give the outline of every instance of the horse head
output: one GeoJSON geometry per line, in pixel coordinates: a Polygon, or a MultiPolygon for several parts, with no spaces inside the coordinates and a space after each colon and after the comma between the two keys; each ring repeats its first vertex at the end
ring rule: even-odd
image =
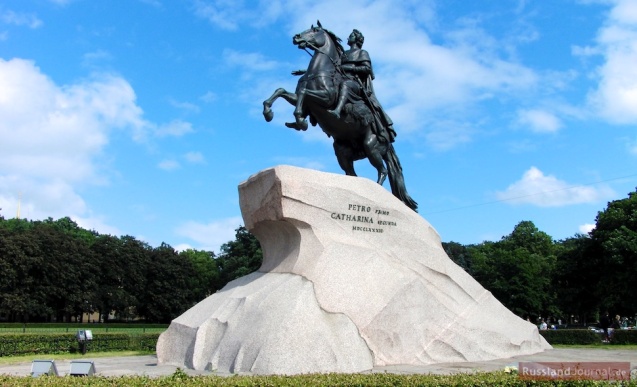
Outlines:
{"type": "Polygon", "coordinates": [[[318,48],[322,47],[326,44],[327,40],[326,34],[324,29],[319,26],[314,26],[298,34],[294,35],[293,40],[293,44],[297,46],[300,49],[305,49],[309,47],[314,50],[318,48]]]}
{"type": "Polygon", "coordinates": [[[300,49],[304,49],[309,48],[313,50],[323,47],[331,41],[340,56],[344,50],[341,44],[341,39],[336,36],[335,34],[328,30],[323,28],[319,20],[317,26],[313,25],[308,29],[293,36],[293,44],[297,46],[300,49]]]}

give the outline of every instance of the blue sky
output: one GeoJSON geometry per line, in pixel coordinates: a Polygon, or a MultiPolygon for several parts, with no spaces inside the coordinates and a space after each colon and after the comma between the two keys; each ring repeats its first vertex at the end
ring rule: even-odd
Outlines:
{"type": "MultiPolygon", "coordinates": [[[[506,0],[473,2],[462,0],[324,0],[317,2],[290,0],[249,1],[231,0],[6,0],[0,4],[0,211],[5,218],[16,217],[19,202],[21,218],[71,217],[83,227],[116,235],[132,235],[155,246],[165,242],[178,249],[191,248],[219,251],[219,245],[234,238],[234,231],[241,223],[237,185],[264,168],[285,164],[341,174],[329,140],[317,126],[301,134],[282,125],[291,119],[293,108],[281,99],[274,106],[275,120],[266,124],[261,113],[262,103],[278,86],[294,91],[296,79],[289,72],[306,67],[310,56],[292,45],[291,37],[319,21],[345,40],[354,27],[362,31],[374,66],[376,95],[394,121],[398,134],[395,145],[402,164],[409,193],[419,204],[419,213],[437,229],[443,240],[467,244],[502,238],[520,221],[529,220],[557,240],[588,231],[608,201],[626,197],[637,185],[637,0],[506,0]]],[[[375,180],[375,172],[365,159],[356,163],[358,175],[375,180]]]]}

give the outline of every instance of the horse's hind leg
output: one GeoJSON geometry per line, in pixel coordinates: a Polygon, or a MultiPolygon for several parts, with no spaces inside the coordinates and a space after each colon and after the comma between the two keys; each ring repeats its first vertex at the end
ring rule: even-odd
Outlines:
{"type": "Polygon", "coordinates": [[[357,176],[354,169],[354,156],[352,148],[350,146],[342,144],[336,141],[335,140],[333,145],[337,159],[339,165],[346,174],[350,176],[357,176]]]}
{"type": "Polygon", "coordinates": [[[386,150],[384,146],[378,140],[377,136],[369,131],[364,140],[363,145],[364,150],[367,157],[371,164],[377,169],[378,173],[378,178],[377,183],[381,185],[383,184],[387,176],[388,172],[382,157],[386,150]]]}
{"type": "Polygon", "coordinates": [[[270,109],[275,100],[281,97],[290,103],[291,105],[296,106],[298,99],[297,95],[295,93],[291,93],[282,88],[277,88],[272,96],[267,99],[263,102],[264,107],[263,114],[267,122],[270,122],[273,118],[273,111],[270,109]]]}

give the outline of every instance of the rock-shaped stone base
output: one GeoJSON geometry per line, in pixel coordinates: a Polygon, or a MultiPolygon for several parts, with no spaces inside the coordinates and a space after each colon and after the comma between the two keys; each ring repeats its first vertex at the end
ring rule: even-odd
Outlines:
{"type": "Polygon", "coordinates": [[[344,176],[287,166],[281,166],[259,172],[240,185],[240,203],[245,225],[260,241],[265,259],[258,272],[236,280],[174,320],[158,341],[157,353],[160,363],[227,372],[238,372],[291,374],[317,372],[358,372],[377,366],[403,364],[420,365],[443,362],[482,361],[536,353],[551,348],[534,325],[517,317],[447,256],[433,227],[382,187],[367,179],[344,176]]]}

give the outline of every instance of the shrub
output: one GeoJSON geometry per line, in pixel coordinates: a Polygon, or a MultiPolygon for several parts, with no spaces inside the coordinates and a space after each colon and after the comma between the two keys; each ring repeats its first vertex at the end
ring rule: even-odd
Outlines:
{"type": "MultiPolygon", "coordinates": [[[[589,386],[612,385],[616,384],[583,380],[579,381],[528,381],[520,379],[517,375],[500,372],[479,373],[475,374],[438,375],[377,373],[361,374],[311,374],[292,376],[237,376],[231,377],[209,376],[188,376],[182,370],[177,370],[174,375],[155,378],[144,376],[102,377],[90,377],[90,385],[94,387],[107,386],[145,386],[149,387],[170,386],[228,386],[363,386],[530,386],[589,386]]],[[[57,387],[70,386],[84,386],[89,384],[89,379],[69,377],[46,377],[30,378],[0,375],[0,385],[8,387],[21,386],[27,384],[34,387],[43,386],[57,387]]],[[[626,386],[636,386],[636,382],[632,381],[622,384],[626,386]]]]}
{"type": "MultiPolygon", "coordinates": [[[[557,330],[548,330],[540,331],[540,334],[551,344],[580,345],[600,344],[603,338],[601,333],[597,333],[591,330],[577,329],[559,329],[557,330]]],[[[611,344],[625,345],[630,344],[637,344],[637,330],[614,330],[611,337],[611,344]]]]}
{"type": "Polygon", "coordinates": [[[614,330],[611,337],[611,344],[619,344],[623,345],[628,344],[637,344],[637,330],[614,330]]]}
{"type": "Polygon", "coordinates": [[[74,347],[77,347],[77,342],[74,335],[64,334],[0,334],[0,356],[10,356],[32,354],[50,354],[67,353],[71,352],[74,347]]]}
{"type": "MultiPolygon", "coordinates": [[[[74,334],[62,333],[55,333],[53,334],[0,334],[0,356],[10,356],[36,354],[48,354],[73,353],[79,351],[79,345],[74,334]]],[[[159,336],[158,333],[135,334],[121,333],[101,333],[93,335],[93,340],[88,342],[87,349],[89,352],[154,350],[159,336]]]]}
{"type": "Polygon", "coordinates": [[[130,335],[129,350],[154,351],[155,351],[157,344],[158,339],[160,334],[158,333],[144,333],[146,334],[130,335]]]}
{"type": "Polygon", "coordinates": [[[583,345],[597,344],[600,343],[602,338],[600,334],[591,330],[577,329],[560,329],[556,330],[542,330],[538,332],[551,344],[583,345]]]}

